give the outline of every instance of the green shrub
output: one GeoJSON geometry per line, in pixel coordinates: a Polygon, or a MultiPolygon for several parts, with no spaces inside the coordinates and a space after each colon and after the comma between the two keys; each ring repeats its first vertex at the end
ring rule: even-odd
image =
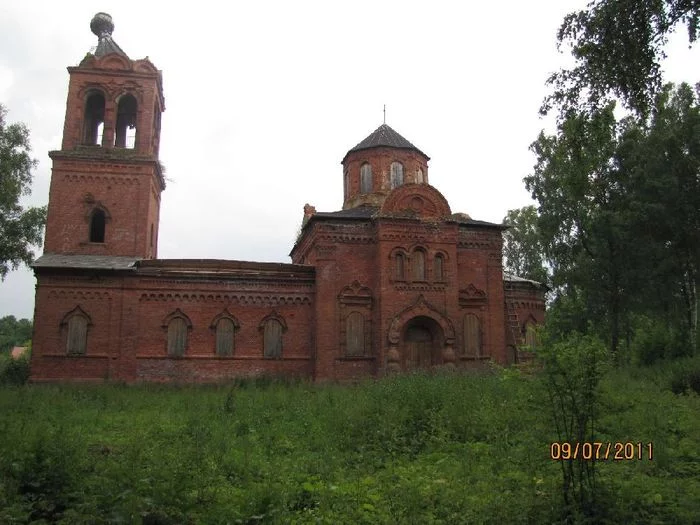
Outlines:
{"type": "Polygon", "coordinates": [[[665,323],[657,319],[645,317],[637,320],[637,327],[632,335],[631,349],[635,363],[644,366],[649,366],[663,359],[672,359],[692,355],[688,335],[684,332],[675,327],[670,327],[665,323]]]}
{"type": "Polygon", "coordinates": [[[671,364],[670,385],[670,389],[676,394],[683,394],[691,391],[700,394],[700,360],[696,359],[681,359],[671,364]]]}
{"type": "Polygon", "coordinates": [[[14,359],[8,355],[0,355],[0,385],[12,385],[17,386],[25,384],[28,381],[30,373],[29,357],[26,355],[18,359],[14,359]]]}
{"type": "MultiPolygon", "coordinates": [[[[545,394],[542,399],[543,405],[548,410],[553,428],[552,440],[561,443],[582,443],[595,441],[594,421],[598,417],[601,406],[600,401],[599,382],[608,368],[609,356],[603,343],[593,336],[574,333],[563,339],[554,340],[543,332],[542,343],[537,349],[537,358],[541,361],[543,368],[541,377],[545,394]]],[[[600,518],[605,505],[600,503],[596,486],[595,463],[579,457],[562,463],[562,478],[561,491],[565,514],[571,519],[578,519],[579,515],[591,520],[600,518]]]]}
{"type": "MultiPolygon", "coordinates": [[[[236,385],[29,385],[0,391],[0,523],[149,523],[153,524],[302,523],[487,523],[693,523],[700,486],[700,396],[670,393],[671,363],[663,362],[653,368],[614,369],[601,380],[599,413],[594,423],[600,440],[654,442],[654,461],[598,462],[594,506],[585,511],[562,502],[562,463],[549,459],[549,444],[558,438],[549,420],[539,379],[504,370],[490,374],[414,375],[367,381],[351,386],[300,383],[295,386],[267,380],[236,385]]],[[[556,363],[566,365],[559,372],[575,384],[576,402],[586,401],[576,394],[589,388],[582,379],[595,379],[575,356],[599,347],[587,338],[579,337],[557,346],[556,363]]]]}

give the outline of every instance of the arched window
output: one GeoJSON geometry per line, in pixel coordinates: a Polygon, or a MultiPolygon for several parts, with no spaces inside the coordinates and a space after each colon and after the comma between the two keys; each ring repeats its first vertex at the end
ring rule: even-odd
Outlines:
{"type": "Polygon", "coordinates": [[[85,106],[84,122],[83,139],[83,143],[89,145],[102,145],[102,133],[104,125],[105,109],[105,98],[100,92],[92,92],[87,98],[85,106]]]}
{"type": "Polygon", "coordinates": [[[88,320],[83,316],[79,314],[75,314],[70,317],[67,324],[68,329],[67,344],[67,353],[73,355],[84,355],[86,351],[87,336],[88,320]]]}
{"type": "Polygon", "coordinates": [[[278,320],[273,318],[265,321],[264,326],[263,342],[264,344],[264,358],[280,358],[282,354],[282,334],[283,328],[282,323],[278,320]]]}
{"type": "Polygon", "coordinates": [[[412,275],[412,279],[415,281],[426,281],[425,258],[425,253],[421,249],[417,249],[413,252],[411,261],[412,275]]]}
{"type": "Polygon", "coordinates": [[[444,258],[442,254],[436,254],[434,260],[434,266],[433,270],[434,276],[434,280],[439,282],[444,280],[444,258]]]}
{"type": "Polygon", "coordinates": [[[229,356],[233,355],[234,347],[234,336],[235,326],[233,320],[226,317],[221,317],[216,324],[216,354],[219,356],[229,356]]]}
{"type": "Polygon", "coordinates": [[[404,181],[404,169],[403,165],[399,162],[395,162],[397,161],[391,163],[390,170],[390,184],[391,190],[399,186],[403,185],[404,181]]]}
{"type": "Polygon", "coordinates": [[[177,357],[185,355],[187,344],[188,326],[186,320],[181,317],[174,317],[169,321],[167,329],[167,347],[168,355],[177,357]]]}
{"type": "Polygon", "coordinates": [[[150,247],[153,248],[154,232],[154,227],[152,223],[150,226],[150,247]]]}
{"type": "Polygon", "coordinates": [[[364,163],[360,169],[361,189],[361,193],[368,193],[372,192],[373,183],[372,170],[370,163],[364,163]]]}
{"type": "Polygon", "coordinates": [[[134,96],[130,94],[126,94],[119,99],[117,111],[117,117],[115,133],[115,147],[134,149],[135,143],[137,116],[137,102],[134,96]]]}
{"type": "Polygon", "coordinates": [[[364,316],[359,312],[351,312],[346,319],[346,352],[348,356],[361,356],[365,354],[365,339],[364,316]]]}
{"type": "Polygon", "coordinates": [[[349,172],[346,170],[344,173],[344,188],[345,196],[346,200],[349,196],[350,192],[350,185],[349,172]]]}
{"type": "Polygon", "coordinates": [[[481,334],[479,318],[474,314],[466,314],[464,317],[464,355],[472,357],[479,357],[481,354],[481,334]]]}
{"type": "Polygon", "coordinates": [[[424,174],[423,169],[419,167],[416,171],[415,178],[415,182],[418,183],[423,183],[425,182],[424,178],[424,174]]]}
{"type": "Polygon", "coordinates": [[[395,279],[401,281],[405,280],[405,256],[401,253],[397,253],[395,257],[395,279]]]}
{"type": "Polygon", "coordinates": [[[537,346],[537,336],[536,327],[535,323],[529,321],[525,325],[524,331],[525,337],[525,345],[534,348],[537,346]]]}
{"type": "Polygon", "coordinates": [[[87,337],[89,328],[92,324],[89,316],[78,306],[64,316],[60,324],[61,331],[62,335],[65,334],[66,348],[67,355],[85,355],[87,348],[87,337]]]}
{"type": "Polygon", "coordinates": [[[104,243],[105,241],[106,215],[103,209],[96,208],[93,212],[90,219],[89,242],[100,243],[104,243]]]}

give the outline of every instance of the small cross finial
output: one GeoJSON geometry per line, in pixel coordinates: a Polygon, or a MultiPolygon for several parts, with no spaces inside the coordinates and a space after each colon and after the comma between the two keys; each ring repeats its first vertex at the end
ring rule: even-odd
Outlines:
{"type": "Polygon", "coordinates": [[[384,103],[383,110],[383,123],[386,124],[386,106],[384,103]]]}

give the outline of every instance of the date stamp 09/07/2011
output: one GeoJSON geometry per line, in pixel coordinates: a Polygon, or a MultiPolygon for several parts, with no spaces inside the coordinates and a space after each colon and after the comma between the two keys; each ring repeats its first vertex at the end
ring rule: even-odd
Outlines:
{"type": "Polygon", "coordinates": [[[652,442],[644,443],[643,442],[628,442],[552,442],[550,445],[550,459],[557,461],[578,460],[576,459],[589,460],[611,460],[615,461],[634,460],[653,460],[653,446],[652,442]]]}

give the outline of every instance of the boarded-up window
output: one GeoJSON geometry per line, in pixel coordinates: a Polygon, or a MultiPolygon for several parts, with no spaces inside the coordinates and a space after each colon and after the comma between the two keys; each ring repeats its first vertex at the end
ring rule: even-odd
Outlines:
{"type": "Polygon", "coordinates": [[[277,319],[269,319],[265,322],[264,329],[264,357],[269,358],[280,358],[282,354],[282,325],[277,319]]]}
{"type": "Polygon", "coordinates": [[[216,325],[216,354],[220,356],[229,356],[233,355],[234,347],[234,324],[232,320],[228,318],[220,318],[216,325]]]}
{"type": "Polygon", "coordinates": [[[105,243],[105,233],[106,215],[104,211],[98,208],[93,211],[90,222],[90,227],[89,242],[101,243],[105,243]]]}
{"type": "Polygon", "coordinates": [[[444,257],[440,254],[436,254],[434,261],[434,281],[444,281],[444,257]]]}
{"type": "Polygon", "coordinates": [[[404,170],[403,165],[399,162],[392,162],[390,169],[390,181],[391,189],[397,188],[399,186],[403,185],[404,181],[404,170]]]}
{"type": "Polygon", "coordinates": [[[415,182],[418,183],[424,183],[424,173],[421,167],[416,170],[415,182]]]}
{"type": "Polygon", "coordinates": [[[397,253],[395,259],[395,276],[396,280],[405,280],[405,256],[401,253],[397,253]]]}
{"type": "Polygon", "coordinates": [[[350,193],[350,182],[349,175],[348,171],[344,171],[344,184],[345,198],[348,198],[350,193]]]}
{"type": "Polygon", "coordinates": [[[373,184],[372,169],[370,163],[364,163],[361,167],[360,171],[361,183],[361,193],[371,193],[373,184]]]}
{"type": "Polygon", "coordinates": [[[81,315],[73,315],[68,321],[67,352],[68,354],[77,355],[83,355],[86,353],[87,331],[88,323],[86,318],[81,315]]]}
{"type": "Polygon", "coordinates": [[[467,356],[477,357],[481,355],[481,334],[479,318],[473,314],[466,314],[464,318],[464,354],[467,356]]]}
{"type": "Polygon", "coordinates": [[[534,323],[528,322],[525,326],[525,345],[532,347],[537,347],[537,337],[536,328],[534,323]]]}
{"type": "Polygon", "coordinates": [[[417,250],[413,252],[412,259],[412,272],[413,280],[422,281],[426,280],[425,261],[425,253],[421,250],[417,250]]]}
{"type": "Polygon", "coordinates": [[[346,353],[350,356],[364,356],[365,350],[364,316],[358,312],[351,312],[346,319],[346,353]]]}
{"type": "Polygon", "coordinates": [[[187,344],[187,331],[188,329],[186,321],[180,317],[174,317],[168,324],[168,355],[173,356],[183,356],[185,352],[187,344]]]}

